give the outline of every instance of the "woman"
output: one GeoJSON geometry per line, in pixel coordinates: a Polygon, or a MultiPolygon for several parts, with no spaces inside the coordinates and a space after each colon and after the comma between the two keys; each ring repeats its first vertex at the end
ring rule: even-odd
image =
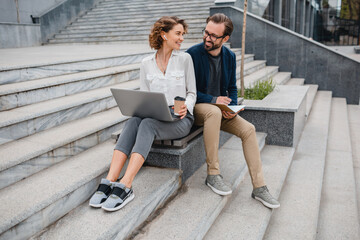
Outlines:
{"type": "Polygon", "coordinates": [[[188,134],[194,121],[193,110],[196,100],[196,87],[195,78],[192,60],[190,55],[186,53],[178,51],[183,41],[183,36],[187,31],[187,25],[184,20],[174,17],[162,17],[154,24],[149,37],[150,47],[157,50],[154,55],[147,57],[142,61],[140,69],[140,90],[159,92],[164,92],[169,106],[174,105],[174,97],[179,96],[185,98],[185,104],[181,106],[179,113],[180,120],[173,122],[164,122],[149,118],[142,119],[137,117],[133,117],[127,121],[120,137],[115,147],[111,164],[110,169],[106,178],[101,180],[99,187],[90,200],[89,205],[93,207],[101,207],[107,211],[115,211],[123,207],[135,197],[132,188],[132,182],[143,164],[149,152],[154,139],[160,140],[180,138],[188,134]],[[124,175],[119,181],[115,183],[129,155],[130,157],[129,163],[124,175]]]}

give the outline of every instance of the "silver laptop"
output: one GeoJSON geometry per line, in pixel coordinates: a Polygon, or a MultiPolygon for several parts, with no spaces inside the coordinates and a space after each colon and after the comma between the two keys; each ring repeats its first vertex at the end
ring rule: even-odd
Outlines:
{"type": "Polygon", "coordinates": [[[179,120],[179,117],[175,116],[168,106],[164,93],[135,90],[123,89],[118,89],[110,88],[113,95],[122,114],[126,116],[136,116],[142,118],[152,118],[163,121],[174,121],[179,120]]]}

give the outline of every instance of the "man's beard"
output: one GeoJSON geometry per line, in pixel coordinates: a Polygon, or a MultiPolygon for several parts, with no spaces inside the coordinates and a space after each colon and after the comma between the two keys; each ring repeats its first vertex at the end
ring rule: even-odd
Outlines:
{"type": "Polygon", "coordinates": [[[203,39],[204,45],[204,47],[206,51],[210,51],[215,50],[221,47],[222,46],[221,42],[220,44],[215,44],[214,42],[210,41],[206,41],[206,38],[203,39]],[[211,43],[211,46],[210,47],[205,44],[206,42],[211,43]]]}

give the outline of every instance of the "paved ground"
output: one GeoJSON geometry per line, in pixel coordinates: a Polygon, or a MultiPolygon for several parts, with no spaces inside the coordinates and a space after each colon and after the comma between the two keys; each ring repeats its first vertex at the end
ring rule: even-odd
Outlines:
{"type": "MultiPolygon", "coordinates": [[[[126,44],[122,43],[106,44],[87,44],[65,45],[48,45],[35,47],[19,48],[0,49],[0,70],[5,69],[19,67],[26,67],[51,63],[57,63],[90,59],[95,58],[101,58],[146,52],[151,50],[148,44],[146,42],[143,44],[126,44]]],[[[195,44],[194,42],[187,42],[186,41],[182,44],[182,48],[187,48],[195,44]]]]}
{"type": "Polygon", "coordinates": [[[360,62],[360,54],[356,54],[354,50],[354,46],[332,46],[329,48],[333,48],[332,49],[348,56],[360,62]]]}
{"type": "MultiPolygon", "coordinates": [[[[141,44],[131,44],[117,43],[115,44],[93,44],[59,45],[49,45],[34,47],[20,48],[0,49],[0,70],[17,67],[27,67],[47,63],[56,63],[70,61],[75,61],[96,58],[102,58],[114,56],[125,55],[133,53],[139,53],[149,51],[150,47],[147,43],[141,44]]],[[[355,54],[353,46],[332,46],[331,48],[360,62],[360,54],[355,54]]],[[[194,45],[194,42],[186,42],[186,39],[182,46],[184,49],[194,45]]]]}

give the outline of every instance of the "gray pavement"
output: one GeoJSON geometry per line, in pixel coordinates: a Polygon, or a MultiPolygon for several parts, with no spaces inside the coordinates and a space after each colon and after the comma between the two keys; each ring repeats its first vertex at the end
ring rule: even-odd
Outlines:
{"type": "MultiPolygon", "coordinates": [[[[147,42],[145,41],[144,43],[132,44],[117,43],[111,44],[88,44],[66,45],[48,45],[35,47],[19,48],[0,49],[0,70],[35,66],[47,64],[53,64],[67,62],[95,59],[141,53],[152,51],[147,42]]],[[[186,39],[182,45],[183,50],[195,44],[194,42],[186,42],[186,39]]]]}
{"type": "Polygon", "coordinates": [[[354,50],[354,46],[328,46],[332,49],[336,51],[346,55],[351,58],[360,62],[360,54],[356,54],[354,50]]]}

